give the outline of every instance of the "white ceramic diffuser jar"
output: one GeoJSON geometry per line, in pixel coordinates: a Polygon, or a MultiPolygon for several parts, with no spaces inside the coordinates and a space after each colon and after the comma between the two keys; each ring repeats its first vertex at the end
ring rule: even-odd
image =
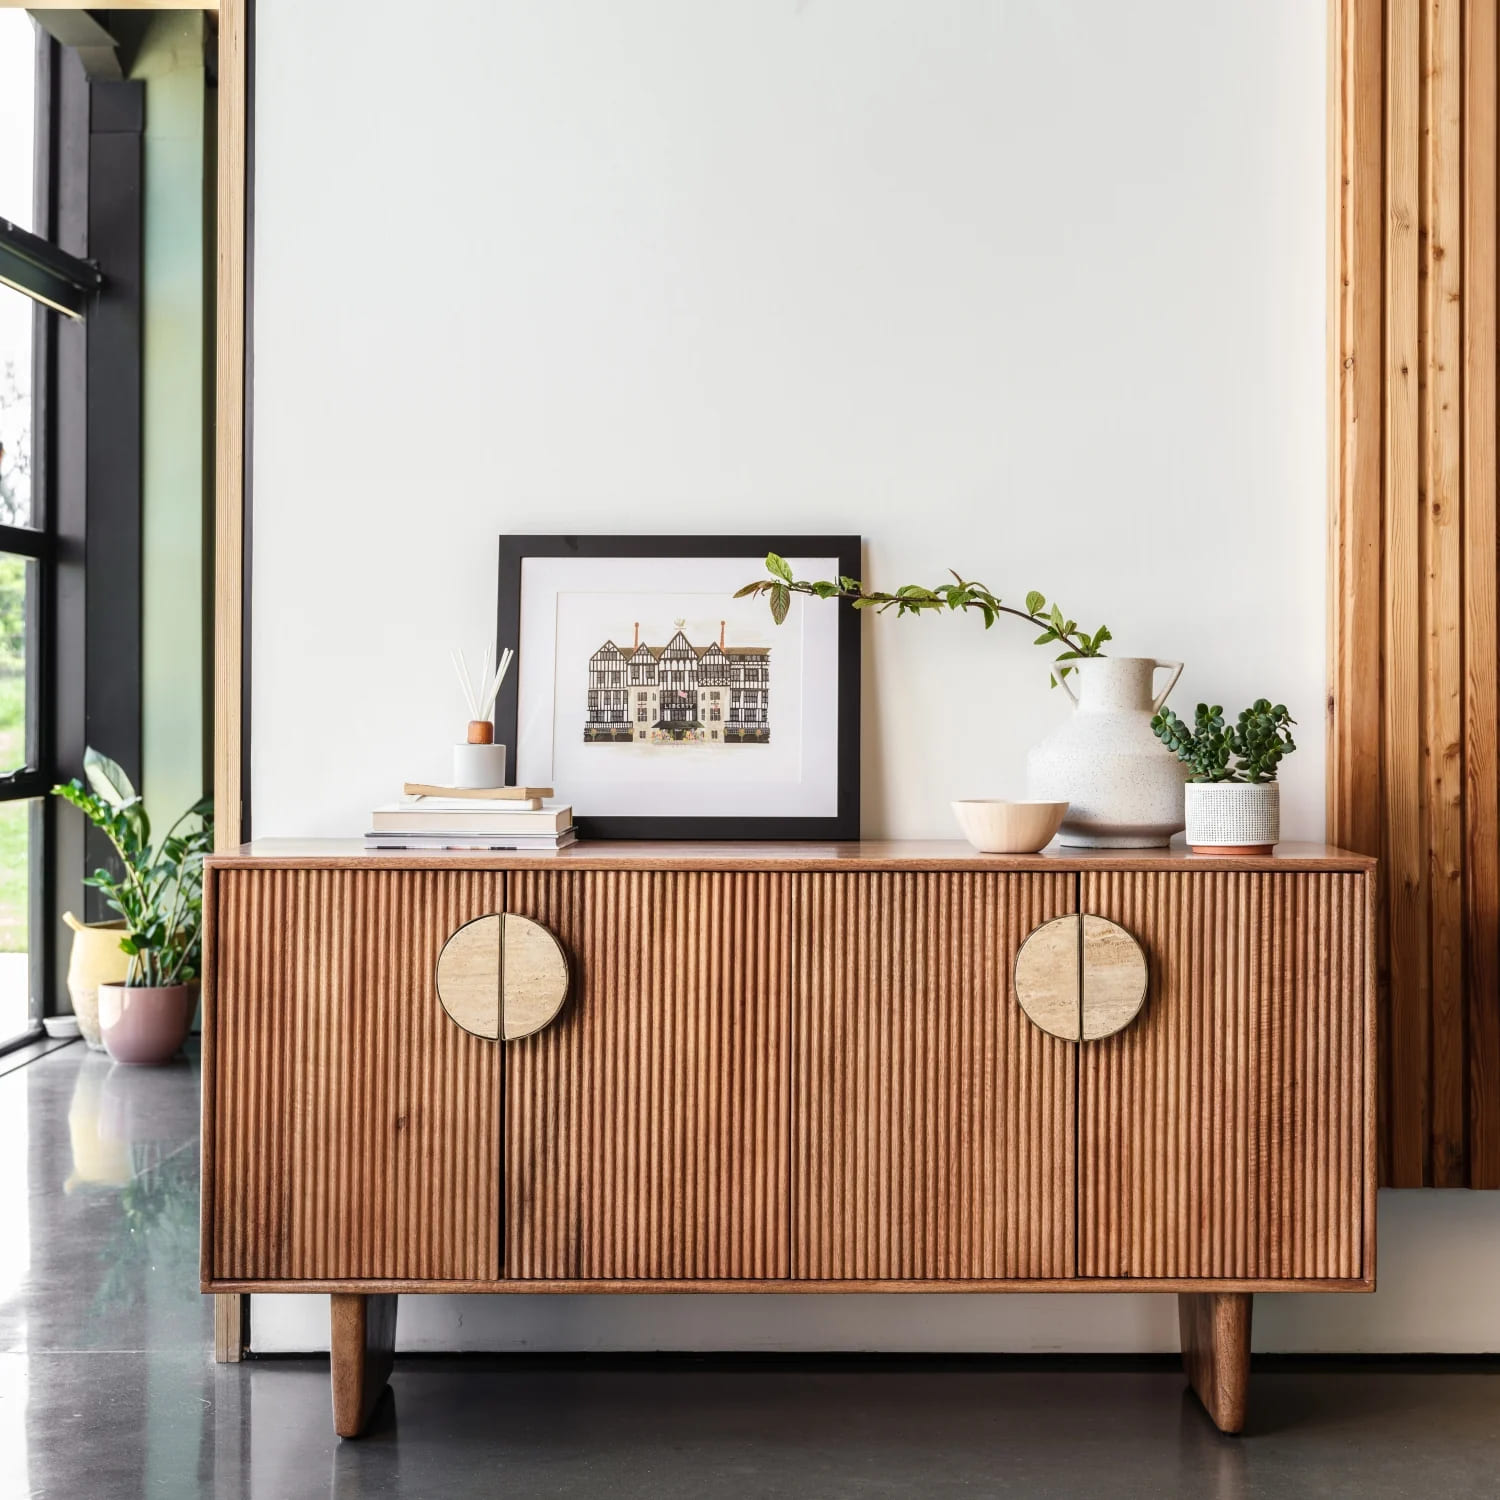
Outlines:
{"type": "Polygon", "coordinates": [[[487,720],[473,720],[468,727],[468,742],[453,746],[452,771],[452,786],[468,790],[498,788],[505,785],[506,765],[506,745],[493,743],[493,724],[487,720]]]}

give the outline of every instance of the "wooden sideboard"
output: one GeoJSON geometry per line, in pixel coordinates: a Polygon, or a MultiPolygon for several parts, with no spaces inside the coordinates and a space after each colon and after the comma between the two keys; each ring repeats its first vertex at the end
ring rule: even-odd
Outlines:
{"type": "Polygon", "coordinates": [[[1367,1291],[1374,1287],[1374,862],[1320,846],[1282,845],[1272,857],[1206,858],[1166,849],[983,856],[960,844],[579,844],[559,854],[364,853],[353,845],[270,842],[208,861],[204,1033],[202,1285],[205,1292],[331,1292],[335,1423],[344,1436],[360,1431],[390,1369],[399,1292],[1161,1291],[1179,1293],[1186,1371],[1215,1422],[1233,1432],[1244,1420],[1252,1293],[1263,1290],[1367,1291]],[[472,1034],[450,1016],[436,980],[444,944],[469,922],[500,912],[530,918],[553,934],[567,960],[567,999],[549,1026],[513,1042],[472,1034]],[[1077,1031],[1044,1032],[1017,1000],[1016,955],[1038,927],[1075,912],[1110,919],[1145,956],[1145,1003],[1111,1036],[1088,1038],[1089,972],[1060,975],[1080,1005],[1077,1031]]]}

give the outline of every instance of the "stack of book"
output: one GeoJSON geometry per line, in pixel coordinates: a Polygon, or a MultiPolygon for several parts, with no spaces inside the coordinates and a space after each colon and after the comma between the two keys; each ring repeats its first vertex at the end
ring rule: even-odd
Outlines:
{"type": "Polygon", "coordinates": [[[571,806],[552,800],[552,788],[520,787],[465,789],[408,782],[403,800],[376,808],[364,845],[368,849],[558,850],[576,840],[571,806]]]}

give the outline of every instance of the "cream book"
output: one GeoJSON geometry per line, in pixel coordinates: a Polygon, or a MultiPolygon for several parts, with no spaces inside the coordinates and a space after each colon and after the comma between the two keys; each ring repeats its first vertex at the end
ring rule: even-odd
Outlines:
{"type": "Polygon", "coordinates": [[[473,799],[425,797],[386,805],[373,810],[371,832],[493,834],[506,835],[553,836],[571,827],[573,822],[572,808],[569,804],[551,803],[532,809],[518,808],[512,803],[486,803],[473,799]]]}

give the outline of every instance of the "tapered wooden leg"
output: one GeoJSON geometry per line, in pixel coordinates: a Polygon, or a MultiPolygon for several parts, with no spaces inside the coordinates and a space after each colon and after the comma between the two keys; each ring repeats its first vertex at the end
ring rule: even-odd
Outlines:
{"type": "Polygon", "coordinates": [[[1179,1295],[1180,1336],[1184,1366],[1190,1384],[1217,1427],[1225,1433],[1240,1433],[1244,1424],[1249,1383],[1252,1294],[1242,1293],[1183,1293],[1179,1295]]]}
{"type": "Polygon", "coordinates": [[[397,1301],[395,1294],[337,1294],[331,1294],[331,1363],[334,1424],[339,1437],[360,1437],[389,1378],[393,1362],[397,1301]]]}
{"type": "Polygon", "coordinates": [[[214,1299],[214,1337],[216,1362],[239,1362],[243,1357],[245,1345],[244,1332],[248,1294],[215,1294],[214,1299]]]}

